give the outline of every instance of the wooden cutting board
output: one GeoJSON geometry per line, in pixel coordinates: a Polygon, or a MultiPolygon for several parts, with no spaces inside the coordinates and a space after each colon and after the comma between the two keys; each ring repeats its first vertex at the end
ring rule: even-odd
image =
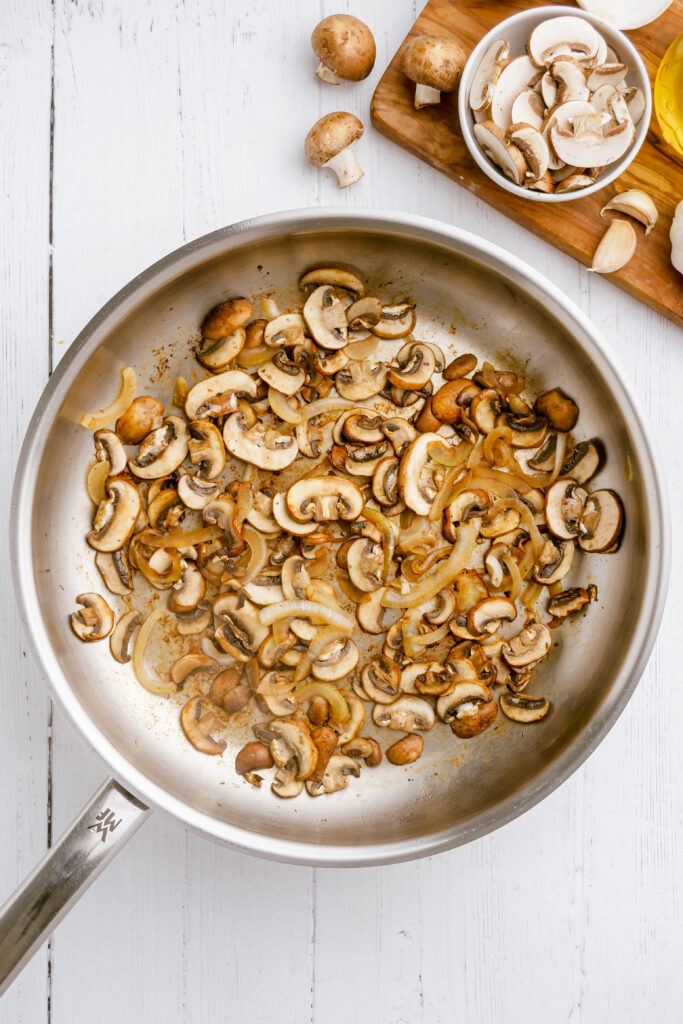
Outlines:
{"type": "MultiPolygon", "coordinates": [[[[374,126],[393,141],[429,163],[509,217],[588,266],[606,225],[598,211],[614,193],[635,186],[651,194],[659,210],[659,220],[647,239],[641,226],[635,224],[638,237],[637,251],[627,267],[609,277],[617,285],[683,327],[683,277],[671,266],[669,230],[677,200],[683,199],[683,161],[663,139],[654,113],[648,136],[634,162],[618,180],[593,195],[562,204],[544,204],[516,197],[494,184],[473,162],[459,130],[456,93],[444,96],[440,105],[416,111],[413,105],[414,86],[398,71],[396,55],[378,84],[371,103],[371,115],[374,126]]],[[[409,35],[428,34],[456,38],[469,53],[482,36],[507,16],[548,0],[429,0],[409,35]]],[[[662,56],[672,39],[683,30],[683,0],[678,0],[654,23],[628,34],[638,48],[646,64],[652,85],[662,56]]]]}

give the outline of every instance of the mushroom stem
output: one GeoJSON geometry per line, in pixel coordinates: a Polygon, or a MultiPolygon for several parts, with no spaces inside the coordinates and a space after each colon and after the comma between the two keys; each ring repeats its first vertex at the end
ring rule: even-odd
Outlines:
{"type": "Polygon", "coordinates": [[[325,163],[323,166],[332,170],[337,176],[339,188],[345,188],[351,185],[360,179],[364,173],[357,161],[354,151],[354,144],[352,143],[325,163]]]}
{"type": "Polygon", "coordinates": [[[316,76],[322,81],[328,84],[335,85],[340,84],[340,78],[329,68],[321,61],[315,71],[316,76]]]}
{"type": "Polygon", "coordinates": [[[441,95],[441,91],[425,84],[417,84],[415,90],[414,105],[415,109],[419,109],[425,106],[439,104],[441,95]]]}

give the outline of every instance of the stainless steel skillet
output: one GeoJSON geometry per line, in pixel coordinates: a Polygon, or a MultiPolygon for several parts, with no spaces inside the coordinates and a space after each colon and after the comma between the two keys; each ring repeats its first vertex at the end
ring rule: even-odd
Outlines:
{"type": "Polygon", "coordinates": [[[436,853],[488,833],[534,805],[570,775],[599,743],[623,709],[646,664],[662,614],[669,564],[668,520],[656,461],[631,389],[589,320],[541,275],[498,247],[445,224],[410,215],[341,210],[273,214],[224,229],[182,247],[133,280],[101,310],[79,336],[51,378],[31,422],[19,460],[13,498],[12,545],[17,593],[34,651],[61,704],[115,777],[105,783],[65,836],[0,913],[0,993],[75,900],[155,806],[172,814],[185,825],[240,850],[295,863],[351,866],[387,863],[436,853]],[[419,336],[435,341],[449,354],[471,351],[520,370],[534,390],[561,385],[582,407],[577,434],[602,437],[609,455],[598,485],[617,489],[624,500],[628,528],[617,556],[593,556],[586,570],[599,589],[599,601],[582,620],[561,631],[563,641],[535,677],[536,687],[553,698],[553,711],[542,725],[525,729],[506,722],[464,746],[444,729],[429,734],[422,760],[402,771],[388,766],[365,773],[355,786],[322,800],[280,801],[265,786],[257,792],[233,775],[232,756],[244,737],[234,736],[223,758],[210,758],[193,751],[180,733],[177,702],[151,696],[136,684],[128,667],[113,663],[106,644],[84,645],[75,640],[67,624],[74,594],[102,587],[84,540],[92,516],[82,479],[93,439],[77,422],[83,411],[107,405],[118,386],[120,368],[128,362],[138,370],[140,390],[167,399],[174,377],[194,367],[188,342],[206,308],[229,295],[273,292],[294,300],[300,271],[326,262],[357,267],[373,289],[388,297],[413,296],[419,304],[419,336]]]}

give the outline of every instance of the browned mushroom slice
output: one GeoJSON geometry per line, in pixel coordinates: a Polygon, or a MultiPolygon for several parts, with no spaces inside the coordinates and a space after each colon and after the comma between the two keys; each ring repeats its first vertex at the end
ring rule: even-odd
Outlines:
{"type": "Polygon", "coordinates": [[[443,531],[446,538],[454,543],[456,539],[457,528],[463,523],[476,516],[480,515],[490,507],[491,499],[486,491],[479,489],[465,489],[444,509],[443,518],[443,531]]]}
{"type": "Polygon", "coordinates": [[[572,479],[559,479],[549,487],[546,493],[546,504],[545,511],[548,528],[557,537],[564,540],[571,540],[579,535],[581,519],[586,499],[586,492],[572,479]]]}
{"type": "Polygon", "coordinates": [[[205,317],[201,326],[202,337],[211,341],[217,341],[227,337],[246,325],[253,312],[253,304],[248,298],[238,297],[226,301],[214,307],[205,317]]]}
{"type": "Polygon", "coordinates": [[[558,619],[564,618],[569,615],[580,610],[591,601],[587,590],[582,587],[573,587],[556,595],[549,600],[548,605],[548,610],[549,614],[558,619]]]}
{"type": "Polygon", "coordinates": [[[188,435],[185,422],[179,417],[171,416],[165,419],[162,425],[151,432],[141,443],[137,456],[129,460],[128,465],[131,472],[142,479],[153,479],[166,476],[174,472],[183,461],[188,451],[188,435]]]}
{"type": "Polygon", "coordinates": [[[375,499],[380,505],[390,508],[399,502],[399,492],[398,485],[399,463],[398,459],[390,455],[379,460],[374,467],[372,479],[372,492],[375,499]]]}
{"type": "Polygon", "coordinates": [[[235,667],[229,667],[216,675],[212,681],[209,694],[211,700],[229,714],[237,713],[245,708],[252,696],[252,691],[245,681],[241,671],[235,667]]]}
{"type": "Polygon", "coordinates": [[[80,610],[73,612],[70,617],[71,626],[75,634],[82,640],[86,642],[98,641],[108,636],[114,627],[114,615],[107,603],[98,593],[84,593],[76,597],[76,603],[82,606],[80,610]]]}
{"type": "Polygon", "coordinates": [[[177,620],[177,627],[179,635],[195,635],[205,631],[211,625],[212,617],[212,613],[211,606],[208,601],[201,600],[196,608],[188,612],[176,612],[177,620]]]}
{"type": "Polygon", "coordinates": [[[291,486],[286,493],[286,502],[288,511],[295,520],[302,523],[335,521],[340,520],[352,521],[358,518],[363,508],[363,497],[360,488],[352,481],[337,476],[323,477],[312,476],[303,478],[291,486]]]}
{"type": "Polygon", "coordinates": [[[94,438],[97,462],[107,462],[109,466],[109,475],[116,476],[124,472],[126,468],[126,456],[121,439],[115,432],[107,429],[95,431],[94,438]]]}
{"type": "Polygon", "coordinates": [[[313,290],[305,302],[303,309],[303,315],[309,330],[315,341],[325,349],[332,350],[343,348],[348,343],[348,331],[345,308],[331,285],[321,285],[313,290]]]}
{"type": "Polygon", "coordinates": [[[350,777],[360,777],[360,766],[351,758],[342,754],[333,754],[330,758],[326,769],[320,782],[306,781],[306,788],[310,795],[315,796],[337,792],[347,787],[350,777]]]}
{"type": "Polygon", "coordinates": [[[570,432],[576,424],[579,414],[579,406],[560,389],[555,388],[539,396],[534,405],[534,409],[537,414],[547,420],[551,428],[560,432],[570,432]]]}
{"type": "Polygon", "coordinates": [[[501,653],[506,662],[510,667],[518,669],[533,665],[547,654],[552,643],[552,639],[550,631],[544,623],[532,622],[523,628],[521,632],[509,641],[502,644],[501,653]]]}
{"type": "Polygon", "coordinates": [[[382,312],[382,306],[380,300],[374,296],[366,296],[353,302],[346,310],[347,323],[350,329],[370,328],[376,325],[381,318],[382,312]]]}
{"type": "Polygon", "coordinates": [[[434,710],[431,705],[426,699],[410,695],[406,695],[388,705],[376,704],[371,715],[376,726],[407,732],[423,731],[431,729],[435,720],[434,710]]]}
{"type": "MultiPolygon", "coordinates": [[[[384,439],[384,434],[382,429],[383,421],[383,416],[364,409],[351,410],[339,417],[342,421],[341,428],[341,433],[344,439],[354,444],[364,444],[371,445],[381,443],[384,439]]],[[[333,437],[338,443],[340,439],[336,434],[336,428],[333,437]]]]}
{"type": "Polygon", "coordinates": [[[240,661],[246,662],[255,657],[259,647],[268,634],[267,628],[260,623],[258,607],[245,598],[243,594],[222,594],[213,602],[213,611],[217,624],[214,636],[216,642],[222,650],[240,661]]]}
{"type": "Polygon", "coordinates": [[[466,353],[453,359],[446,367],[443,374],[445,380],[450,381],[459,378],[463,378],[477,367],[477,358],[472,354],[466,353]]]}
{"type": "Polygon", "coordinates": [[[355,759],[359,759],[364,760],[366,765],[370,767],[374,767],[380,764],[382,760],[382,752],[380,746],[374,738],[370,737],[355,737],[343,745],[342,749],[343,753],[355,759]]]}
{"type": "Polygon", "coordinates": [[[424,742],[422,736],[414,734],[409,734],[388,747],[386,751],[387,760],[392,764],[398,766],[403,766],[413,763],[419,759],[423,752],[424,742]]]}
{"type": "Polygon", "coordinates": [[[171,667],[170,674],[171,680],[179,686],[193,673],[210,669],[215,669],[219,666],[215,659],[202,653],[193,652],[182,656],[175,661],[171,667]]]}
{"type": "Polygon", "coordinates": [[[404,346],[400,349],[396,358],[399,368],[388,367],[387,376],[392,385],[409,390],[418,390],[425,386],[431,379],[436,367],[436,358],[432,348],[423,343],[415,342],[404,346]]]}
{"type": "Polygon", "coordinates": [[[164,410],[163,403],[150,396],[140,396],[135,398],[127,410],[120,416],[115,425],[116,432],[124,444],[138,444],[153,430],[161,424],[164,410]]]}
{"type": "Polygon", "coordinates": [[[382,314],[378,323],[370,328],[372,333],[383,339],[396,339],[409,335],[414,328],[417,320],[415,309],[412,303],[405,302],[382,307],[382,314]]]}
{"type": "Polygon", "coordinates": [[[382,585],[382,574],[384,562],[384,556],[381,544],[368,537],[360,537],[349,546],[347,554],[347,570],[352,583],[361,591],[365,593],[377,590],[382,585]]]}
{"type": "Polygon", "coordinates": [[[502,597],[489,597],[475,605],[469,612],[467,618],[467,628],[474,636],[491,635],[497,631],[504,621],[513,621],[516,617],[517,611],[515,603],[509,599],[502,597]]]}
{"type": "Polygon", "coordinates": [[[497,715],[497,706],[488,687],[483,682],[466,680],[457,684],[450,693],[438,698],[436,707],[440,718],[451,726],[452,731],[460,738],[469,738],[482,732],[492,724],[497,715]]]}
{"type": "Polygon", "coordinates": [[[128,663],[132,657],[134,636],[143,619],[139,611],[133,609],[126,613],[119,619],[110,636],[110,648],[112,655],[116,661],[122,664],[128,663]]]}
{"type": "Polygon", "coordinates": [[[237,406],[238,397],[256,398],[257,392],[257,381],[241,370],[228,370],[224,372],[197,382],[188,392],[185,403],[185,413],[189,421],[214,418],[233,411],[237,406]]]}
{"type": "Polygon", "coordinates": [[[524,413],[520,415],[509,411],[500,415],[496,420],[496,426],[506,426],[510,429],[512,447],[529,448],[538,447],[544,440],[548,432],[548,422],[545,417],[534,414],[524,413]]]}
{"type": "Polygon", "coordinates": [[[501,709],[508,719],[525,724],[539,721],[546,716],[550,708],[550,702],[545,698],[534,697],[525,693],[503,693],[500,698],[501,709]]]}
{"type": "Polygon", "coordinates": [[[125,596],[133,592],[133,573],[125,549],[121,549],[111,552],[98,551],[95,557],[95,563],[107,588],[113,593],[120,596],[125,596]]]}
{"type": "Polygon", "coordinates": [[[213,372],[220,372],[226,369],[229,365],[240,353],[244,347],[246,339],[246,333],[244,327],[239,327],[227,336],[213,340],[204,336],[196,352],[197,359],[201,365],[213,372]]]}
{"type": "Polygon", "coordinates": [[[584,484],[599,470],[602,459],[602,452],[600,444],[596,439],[579,443],[566,458],[562,465],[560,473],[561,477],[571,477],[580,485],[584,484]]]}
{"type": "Polygon", "coordinates": [[[361,680],[363,690],[368,699],[380,704],[391,704],[399,696],[401,688],[401,668],[396,662],[384,655],[380,655],[364,666],[361,672],[361,680]]]}
{"type": "Polygon", "coordinates": [[[91,547],[103,552],[114,552],[122,548],[132,535],[141,509],[141,501],[139,493],[134,483],[121,477],[107,479],[106,488],[107,498],[99,506],[93,521],[93,529],[87,534],[87,540],[91,547]]]}
{"type": "Polygon", "coordinates": [[[364,477],[372,477],[377,466],[387,457],[388,447],[387,441],[373,446],[366,445],[356,447],[349,450],[344,460],[343,468],[352,475],[364,477]]]}
{"type": "Polygon", "coordinates": [[[280,768],[291,770],[297,780],[304,780],[310,777],[314,770],[318,756],[317,751],[309,730],[303,722],[290,719],[286,719],[272,722],[269,727],[273,737],[270,743],[270,752],[276,765],[280,768]]]}
{"type": "Polygon", "coordinates": [[[624,515],[621,501],[615,492],[605,489],[592,492],[587,496],[581,516],[578,533],[578,543],[583,550],[591,552],[608,552],[616,550],[621,536],[624,515]]]}
{"type": "Polygon", "coordinates": [[[211,702],[204,697],[198,696],[192,698],[185,704],[180,713],[180,720],[183,731],[189,741],[199,752],[209,755],[221,755],[227,746],[225,741],[215,739],[212,733],[222,728],[222,723],[211,702]]]}
{"type": "Polygon", "coordinates": [[[548,539],[544,544],[537,563],[534,567],[534,579],[539,583],[549,586],[562,580],[570,571],[574,556],[575,546],[573,541],[552,540],[548,539]]]}
{"type": "Polygon", "coordinates": [[[262,779],[256,772],[266,769],[272,768],[274,764],[268,746],[259,742],[253,741],[246,744],[237,754],[235,760],[235,770],[237,774],[242,776],[253,785],[260,786],[262,779]]]}
{"type": "Polygon", "coordinates": [[[368,360],[351,360],[335,374],[335,385],[338,392],[343,398],[356,402],[362,401],[379,393],[385,385],[387,376],[387,369],[383,362],[372,363],[368,360]]]}

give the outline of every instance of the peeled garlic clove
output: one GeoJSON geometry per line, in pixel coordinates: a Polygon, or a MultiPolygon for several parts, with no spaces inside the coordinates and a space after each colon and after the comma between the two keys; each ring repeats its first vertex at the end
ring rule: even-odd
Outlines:
{"type": "Polygon", "coordinates": [[[603,274],[613,273],[626,265],[633,256],[636,246],[636,237],[635,230],[629,222],[619,219],[614,219],[610,224],[598,245],[594,255],[591,271],[603,274]]]}
{"type": "Polygon", "coordinates": [[[605,211],[611,210],[627,214],[645,225],[646,229],[646,236],[653,229],[658,217],[658,211],[651,197],[643,191],[638,189],[629,189],[614,196],[601,210],[601,216],[604,216],[605,211]]]}
{"type": "Polygon", "coordinates": [[[679,273],[683,274],[683,199],[678,204],[675,211],[670,231],[670,238],[672,246],[671,261],[674,267],[679,273]]]}

